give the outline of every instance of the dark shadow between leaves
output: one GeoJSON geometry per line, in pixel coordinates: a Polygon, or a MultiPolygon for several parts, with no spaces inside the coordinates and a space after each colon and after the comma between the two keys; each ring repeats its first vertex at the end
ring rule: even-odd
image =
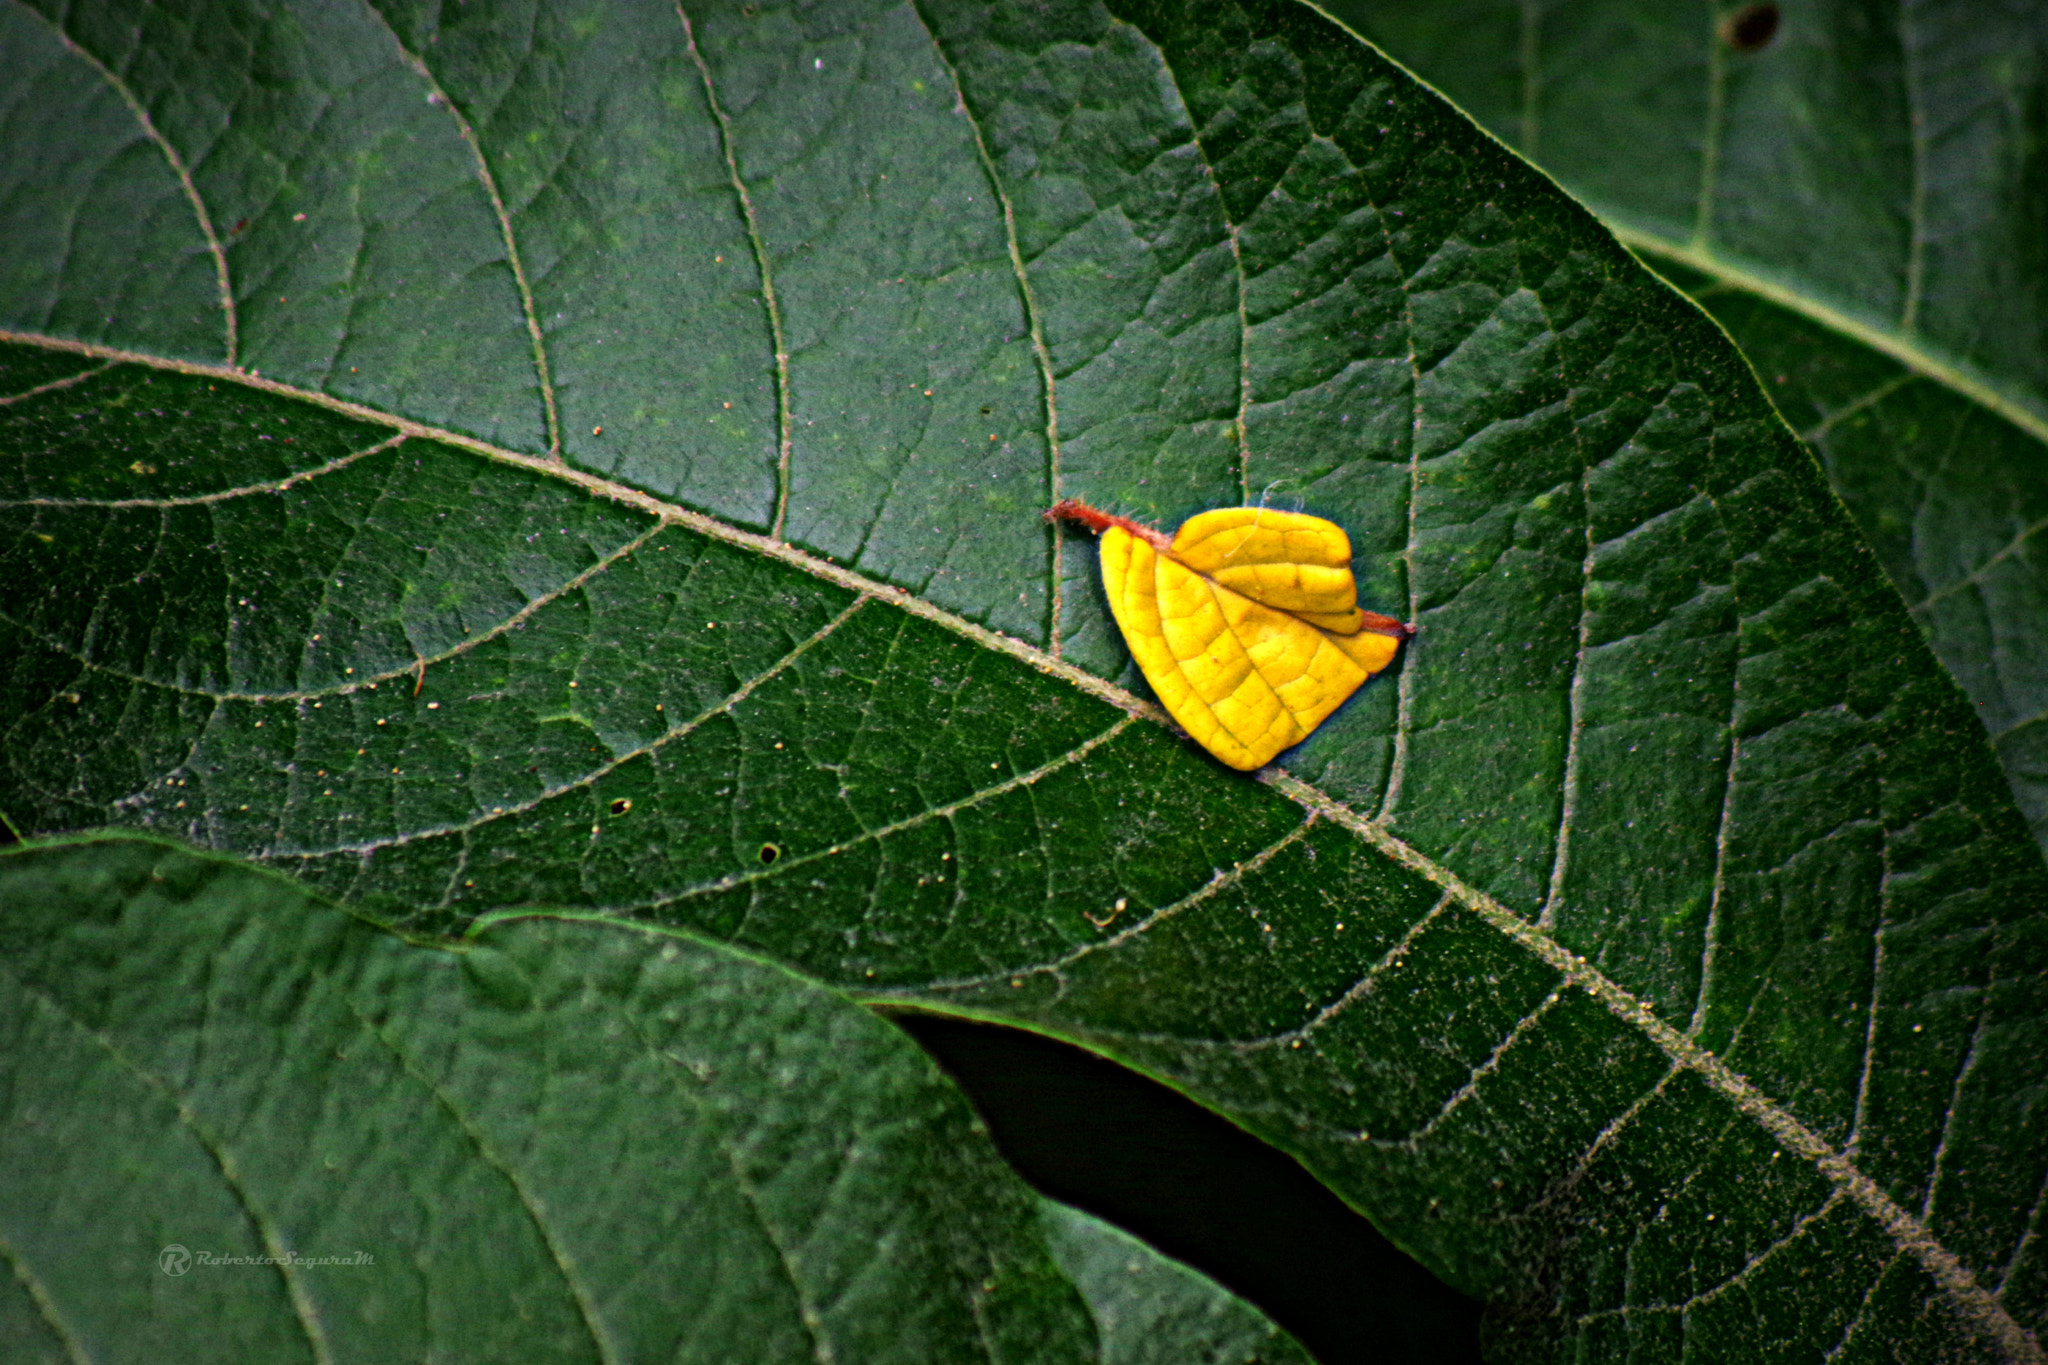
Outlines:
{"type": "Polygon", "coordinates": [[[1039,1191],[1110,1221],[1168,1255],[1192,1265],[1265,1312],[1326,1365],[1378,1362],[1478,1365],[1480,1306],[1443,1284],[1283,1154],[1164,1086],[1080,1049],[1025,1031],[907,1011],[890,1015],[967,1093],[1006,1159],[1039,1191]]]}

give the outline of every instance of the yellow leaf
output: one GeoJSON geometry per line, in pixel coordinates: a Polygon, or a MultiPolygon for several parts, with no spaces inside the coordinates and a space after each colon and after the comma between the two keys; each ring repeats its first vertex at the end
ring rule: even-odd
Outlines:
{"type": "Polygon", "coordinates": [[[1219,760],[1240,770],[1254,770],[1305,738],[1361,684],[1388,665],[1413,628],[1358,607],[1348,539],[1341,528],[1320,518],[1263,508],[1225,508],[1202,513],[1184,523],[1171,539],[1153,529],[1066,499],[1047,516],[1079,522],[1098,532],[1104,589],[1129,650],[1162,704],[1181,726],[1219,760]]]}

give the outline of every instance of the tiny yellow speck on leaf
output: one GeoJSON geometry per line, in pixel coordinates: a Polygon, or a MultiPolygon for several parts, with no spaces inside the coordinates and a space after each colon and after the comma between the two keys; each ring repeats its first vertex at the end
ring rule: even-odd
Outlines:
{"type": "Polygon", "coordinates": [[[1065,499],[1047,513],[1048,519],[1077,522],[1099,533],[1102,580],[1113,614],[1135,661],[1170,716],[1217,759],[1238,770],[1254,770],[1306,737],[1365,681],[1389,665],[1414,628],[1358,607],[1348,538],[1339,526],[1317,517],[1259,507],[1224,508],[1198,514],[1181,525],[1171,539],[1156,529],[1065,499]]]}

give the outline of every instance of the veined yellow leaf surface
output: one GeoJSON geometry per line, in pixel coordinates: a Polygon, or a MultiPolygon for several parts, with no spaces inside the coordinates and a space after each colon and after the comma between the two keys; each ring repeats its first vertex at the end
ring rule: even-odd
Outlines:
{"type": "Polygon", "coordinates": [[[1153,529],[1067,499],[1047,514],[1097,530],[1104,589],[1127,647],[1159,700],[1176,722],[1220,761],[1239,770],[1255,770],[1307,736],[1364,682],[1389,664],[1413,628],[1358,607],[1348,538],[1339,526],[1314,516],[1257,507],[1224,508],[1202,513],[1186,521],[1171,539],[1153,529]]]}

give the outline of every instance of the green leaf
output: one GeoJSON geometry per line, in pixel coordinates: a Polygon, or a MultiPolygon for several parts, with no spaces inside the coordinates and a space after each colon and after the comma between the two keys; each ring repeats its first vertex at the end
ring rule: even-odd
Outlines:
{"type": "Polygon", "coordinates": [[[2048,421],[2048,355],[2039,342],[2045,297],[2040,243],[2048,229],[2048,150],[2039,139],[2048,79],[2042,56],[2048,21],[2037,8],[1726,5],[1682,9],[1613,0],[1549,9],[1472,3],[1409,6],[1345,0],[1341,10],[1628,233],[1715,273],[1747,274],[1868,334],[1859,338],[1949,372],[1982,402],[2048,421]],[[1732,21],[1745,11],[1769,9],[1775,21],[1732,35],[1732,21]]]}
{"type": "Polygon", "coordinates": [[[11,1360],[196,1355],[210,1360],[581,1359],[1093,1360],[1099,1323],[1107,1360],[1202,1359],[1123,1340],[1150,1323],[1153,1343],[1268,1349],[1267,1360],[1306,1359],[1260,1315],[1196,1274],[1031,1193],[1001,1164],[968,1107],[906,1038],[838,995],[715,944],[607,920],[494,921],[455,950],[404,944],[274,876],[129,835],[53,842],[0,854],[8,1179],[0,1205],[15,1287],[0,1317],[11,1360]]]}
{"type": "Polygon", "coordinates": [[[1088,1299],[1102,1339],[1103,1360],[1121,1365],[1207,1365],[1313,1365],[1304,1351],[1269,1322],[1201,1276],[1161,1256],[1131,1236],[1080,1211],[1047,1200],[1045,1214],[1048,1241],[1055,1258],[1088,1299]]]}
{"type": "Polygon", "coordinates": [[[1969,707],[1728,338],[1547,182],[1371,50],[1305,7],[861,5],[808,9],[365,12],[183,29],[162,11],[5,15],[10,68],[40,73],[11,111],[5,195],[63,223],[2,288],[1,810],[27,833],[120,824],[240,854],[418,933],[529,905],[632,918],[731,943],[869,997],[1020,1023],[1079,1041],[1171,1082],[1290,1152],[1456,1286],[1497,1303],[1501,1358],[1932,1356],[2033,1361],[2048,1294],[2038,1229],[2048,1130],[2038,1097],[2048,879],[1969,707]],[[1260,781],[1225,771],[1174,735],[1145,700],[1095,587],[1092,549],[1038,519],[1063,494],[1160,522],[1270,494],[1348,528],[1365,602],[1421,624],[1398,664],[1260,781]]]}
{"type": "Polygon", "coordinates": [[[1335,8],[1594,207],[1633,248],[1707,307],[1751,356],[1777,405],[1814,449],[1940,657],[1975,703],[2038,843],[2048,850],[2048,381],[2048,262],[2048,148],[2039,131],[2048,105],[2048,11],[1950,6],[1787,9],[1761,49],[1741,50],[1727,36],[1736,16],[1779,6],[1686,10],[1616,1],[1513,12],[1492,3],[1418,6],[1349,0],[1335,8]]]}

